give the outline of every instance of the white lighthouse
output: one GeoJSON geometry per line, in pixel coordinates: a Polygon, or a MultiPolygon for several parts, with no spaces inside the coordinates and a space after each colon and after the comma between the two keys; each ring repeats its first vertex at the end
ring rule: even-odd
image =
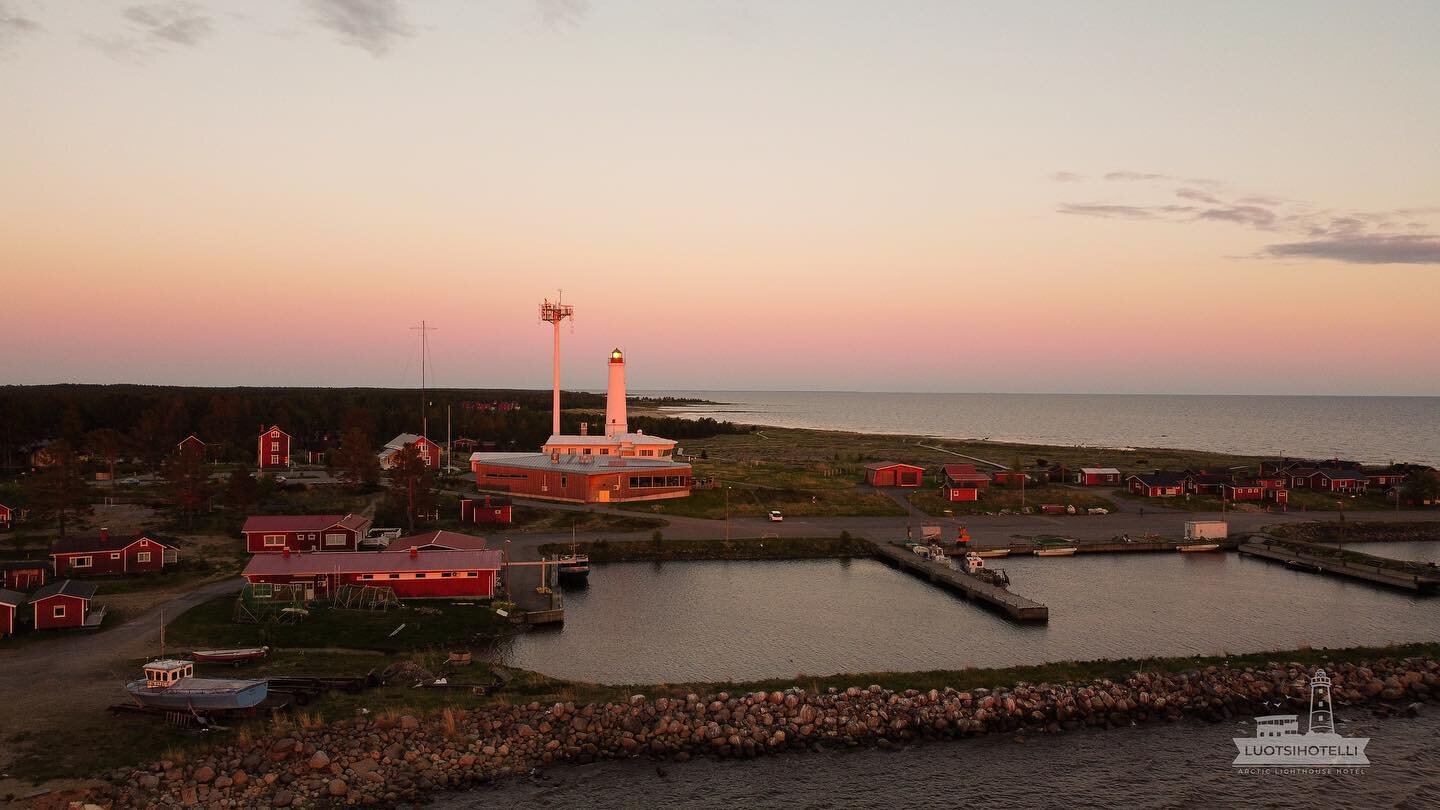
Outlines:
{"type": "Polygon", "coordinates": [[[610,354],[608,366],[608,383],[606,409],[605,436],[613,438],[629,433],[626,404],[625,366],[623,352],[616,347],[610,354]]]}

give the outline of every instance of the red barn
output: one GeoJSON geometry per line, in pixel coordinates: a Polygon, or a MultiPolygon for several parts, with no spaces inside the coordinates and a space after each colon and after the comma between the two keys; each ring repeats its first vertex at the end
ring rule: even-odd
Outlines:
{"type": "Polygon", "coordinates": [[[441,463],[441,447],[423,436],[407,433],[403,433],[398,435],[385,445],[378,455],[382,469],[393,469],[395,455],[404,448],[413,445],[421,459],[428,468],[438,469],[441,463]]]}
{"type": "Polygon", "coordinates": [[[867,484],[876,487],[920,487],[923,483],[923,468],[914,465],[896,462],[877,462],[865,465],[865,479],[867,484]]]}
{"type": "Polygon", "coordinates": [[[0,575],[3,575],[0,587],[16,590],[28,591],[44,585],[48,580],[51,569],[49,561],[2,561],[0,565],[0,575]]]}
{"type": "Polygon", "coordinates": [[[33,611],[33,627],[37,630],[85,627],[89,618],[89,605],[96,592],[96,584],[71,580],[57,580],[35,592],[30,601],[33,611]]]}
{"type": "Polygon", "coordinates": [[[304,584],[307,598],[329,598],[342,585],[391,587],[400,599],[440,598],[489,598],[494,596],[503,554],[494,550],[420,550],[412,548],[405,553],[373,552],[330,552],[266,554],[253,556],[241,575],[255,587],[256,597],[264,598],[263,586],[267,584],[304,584]]]}
{"type": "Polygon", "coordinates": [[[21,607],[26,601],[25,595],[12,590],[0,589],[0,638],[9,635],[16,635],[16,618],[21,607]]]}
{"type": "Polygon", "coordinates": [[[292,437],[277,426],[272,426],[258,437],[257,464],[260,470],[288,468],[290,462],[292,437]]]}
{"type": "Polygon", "coordinates": [[[249,553],[275,553],[285,551],[353,551],[366,536],[372,524],[372,520],[361,515],[276,515],[248,517],[242,528],[249,553]]]}
{"type": "Polygon", "coordinates": [[[0,530],[7,530],[12,528],[13,516],[13,512],[11,508],[3,504],[0,504],[0,530]]]}
{"type": "Polygon", "coordinates": [[[76,576],[157,572],[162,570],[164,565],[178,561],[178,550],[172,543],[161,541],[142,534],[129,538],[111,535],[107,529],[102,529],[98,536],[60,539],[55,542],[51,555],[56,576],[76,576]]]}
{"type": "Polygon", "coordinates": [[[178,443],[176,449],[177,454],[182,456],[188,453],[192,453],[203,459],[206,452],[206,444],[196,436],[191,434],[178,443]]]}
{"type": "Polygon", "coordinates": [[[513,521],[513,505],[509,499],[483,495],[480,500],[464,499],[460,500],[460,519],[462,523],[470,523],[500,525],[510,525],[513,521]]]}
{"type": "Polygon", "coordinates": [[[1117,468],[1106,468],[1084,467],[1075,472],[1074,477],[1075,483],[1087,486],[1117,486],[1121,484],[1122,474],[1117,468]]]}

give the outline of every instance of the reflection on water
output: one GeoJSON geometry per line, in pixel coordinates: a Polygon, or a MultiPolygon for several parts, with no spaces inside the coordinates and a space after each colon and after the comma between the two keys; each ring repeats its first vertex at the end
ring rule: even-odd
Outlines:
{"type": "Polygon", "coordinates": [[[1440,564],[1440,542],[1426,541],[1399,541],[1395,542],[1371,542],[1346,544],[1345,549],[1389,558],[1440,564]]]}
{"type": "Polygon", "coordinates": [[[564,628],[525,634],[504,645],[498,653],[507,663],[565,678],[608,683],[640,683],[751,679],[846,672],[994,667],[1061,660],[1254,651],[1304,646],[1334,647],[1440,638],[1440,600],[1292,571],[1272,563],[1226,554],[1136,554],[995,560],[1010,573],[1014,591],[1049,605],[1051,620],[1046,626],[1018,625],[876,561],[622,563],[594,566],[588,589],[567,592],[564,628]]]}
{"type": "Polygon", "coordinates": [[[1440,771],[1432,744],[1440,733],[1440,713],[1409,720],[1379,720],[1346,714],[1338,712],[1341,735],[1369,738],[1370,767],[1360,774],[1240,774],[1232,769],[1233,737],[1254,735],[1252,723],[1242,721],[1209,725],[1192,722],[1028,738],[1021,742],[1003,736],[915,745],[897,752],[863,750],[796,754],[741,761],[699,760],[660,768],[646,759],[550,769],[536,780],[517,779],[440,798],[435,806],[444,810],[494,806],[572,808],[685,807],[950,808],[962,806],[1076,808],[1359,807],[1423,808],[1440,806],[1440,771]]]}

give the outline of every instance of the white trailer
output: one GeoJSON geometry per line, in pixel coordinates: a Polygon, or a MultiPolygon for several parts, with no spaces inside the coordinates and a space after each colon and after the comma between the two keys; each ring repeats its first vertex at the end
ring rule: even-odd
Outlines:
{"type": "Polygon", "coordinates": [[[1228,538],[1228,524],[1223,521],[1189,521],[1184,524],[1184,540],[1223,540],[1228,538]]]}

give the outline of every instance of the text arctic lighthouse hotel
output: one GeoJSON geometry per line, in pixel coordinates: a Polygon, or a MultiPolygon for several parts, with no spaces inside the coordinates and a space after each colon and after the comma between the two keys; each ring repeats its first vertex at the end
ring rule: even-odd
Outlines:
{"type": "Polygon", "coordinates": [[[582,503],[613,503],[684,497],[689,494],[692,474],[691,465],[673,460],[676,441],[629,431],[626,406],[625,357],[618,347],[609,354],[606,414],[603,431],[591,435],[587,423],[581,423],[579,435],[560,434],[558,320],[571,310],[546,301],[541,307],[541,318],[556,325],[556,340],[554,384],[554,431],[538,453],[510,453],[478,452],[471,455],[471,465],[479,490],[504,492],[523,497],[582,503]]]}

